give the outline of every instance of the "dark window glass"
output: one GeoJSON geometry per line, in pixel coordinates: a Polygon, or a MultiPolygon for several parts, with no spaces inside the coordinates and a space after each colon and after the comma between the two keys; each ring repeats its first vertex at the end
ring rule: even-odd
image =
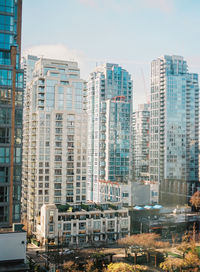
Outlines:
{"type": "Polygon", "coordinates": [[[7,167],[0,167],[0,183],[7,183],[9,179],[9,168],[7,167]]]}
{"type": "Polygon", "coordinates": [[[0,143],[10,143],[10,129],[8,128],[0,128],[0,143]]]}
{"type": "Polygon", "coordinates": [[[15,125],[21,126],[22,124],[22,109],[16,109],[15,112],[15,125]]]}

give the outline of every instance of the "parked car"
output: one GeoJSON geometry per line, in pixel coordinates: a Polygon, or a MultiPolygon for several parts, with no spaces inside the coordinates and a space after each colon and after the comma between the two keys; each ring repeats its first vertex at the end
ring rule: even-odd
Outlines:
{"type": "Polygon", "coordinates": [[[74,251],[69,249],[65,249],[65,250],[62,251],[64,252],[59,252],[60,255],[63,255],[61,254],[66,255],[74,253],[74,251]]]}

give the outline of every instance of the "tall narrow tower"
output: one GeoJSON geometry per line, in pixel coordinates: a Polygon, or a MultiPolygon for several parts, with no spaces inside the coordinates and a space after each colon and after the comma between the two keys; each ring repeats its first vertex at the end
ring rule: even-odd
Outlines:
{"type": "Polygon", "coordinates": [[[183,57],[177,56],[163,56],[153,61],[151,68],[151,110],[150,125],[151,129],[150,136],[150,180],[159,186],[159,201],[164,204],[185,204],[193,192],[198,180],[198,146],[199,124],[199,96],[198,75],[188,73],[187,64],[183,57]]]}
{"type": "Polygon", "coordinates": [[[0,2],[1,21],[0,22],[0,227],[8,227],[14,222],[20,222],[21,181],[22,137],[22,115],[23,93],[23,72],[20,68],[21,33],[22,7],[22,0],[5,0],[0,2]]]}
{"type": "Polygon", "coordinates": [[[102,189],[111,190],[110,192],[104,193],[104,195],[113,195],[117,201],[117,197],[120,193],[117,187],[115,189],[104,186],[107,182],[111,185],[115,183],[127,183],[129,175],[130,135],[131,122],[132,104],[132,82],[130,74],[124,69],[118,65],[108,63],[96,68],[90,75],[88,83],[87,97],[88,127],[88,195],[88,199],[95,202],[106,200],[113,200],[106,197],[101,199],[101,184],[104,184],[102,189]],[[116,194],[111,191],[116,189],[116,194]]]}
{"type": "Polygon", "coordinates": [[[132,157],[133,155],[132,165],[133,169],[132,170],[132,175],[133,181],[137,182],[138,181],[149,181],[149,131],[150,109],[150,104],[142,104],[138,105],[138,110],[133,112],[132,119],[132,130],[133,142],[132,140],[133,149],[132,147],[133,152],[132,157]]]}

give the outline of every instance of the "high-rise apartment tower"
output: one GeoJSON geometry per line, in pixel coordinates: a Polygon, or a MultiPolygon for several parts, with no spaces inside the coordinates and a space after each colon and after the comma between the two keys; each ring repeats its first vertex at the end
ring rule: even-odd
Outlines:
{"type": "Polygon", "coordinates": [[[86,201],[86,180],[87,158],[87,118],[85,102],[85,96],[86,90],[84,81],[80,79],[80,71],[76,62],[45,59],[41,59],[36,62],[32,80],[27,82],[24,103],[23,155],[23,178],[22,211],[23,217],[31,226],[35,226],[36,218],[39,214],[42,204],[62,204],[86,201]]]}
{"type": "Polygon", "coordinates": [[[23,84],[23,72],[20,68],[21,33],[22,7],[22,0],[2,0],[0,3],[0,79],[0,227],[9,227],[14,222],[19,222],[21,212],[20,208],[21,194],[21,166],[22,144],[22,130],[23,84]]]}
{"type": "MultiPolygon", "coordinates": [[[[107,63],[96,68],[95,71],[90,74],[88,83],[87,96],[88,128],[88,199],[95,202],[102,201],[100,191],[101,193],[101,182],[105,190],[116,190],[116,194],[120,195],[118,187],[114,188],[109,186],[105,187],[105,182],[112,184],[116,182],[123,183],[127,183],[129,176],[130,134],[132,107],[132,82],[130,74],[124,69],[118,65],[107,63]]],[[[104,195],[116,195],[112,192],[104,192],[104,195]]],[[[113,200],[107,198],[102,200],[113,200]]],[[[117,200],[120,199],[113,197],[117,200]]]]}
{"type": "Polygon", "coordinates": [[[198,180],[198,146],[199,124],[199,96],[198,75],[189,73],[188,72],[187,64],[183,57],[177,56],[164,56],[152,61],[151,69],[151,92],[150,143],[150,181],[157,183],[159,187],[159,202],[166,204],[182,204],[186,203],[193,192],[198,180]]]}

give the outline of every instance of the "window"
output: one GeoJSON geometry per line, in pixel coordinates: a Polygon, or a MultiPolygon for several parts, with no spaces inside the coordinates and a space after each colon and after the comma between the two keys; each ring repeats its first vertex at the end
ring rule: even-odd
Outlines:
{"type": "Polygon", "coordinates": [[[55,183],[54,186],[55,189],[61,189],[61,183],[55,183]]]}
{"type": "MultiPolygon", "coordinates": [[[[9,89],[0,89],[0,103],[3,104],[11,104],[11,90],[9,89]]],[[[1,54],[4,53],[8,53],[6,52],[0,52],[0,63],[1,61],[1,54]]]]}
{"type": "Polygon", "coordinates": [[[63,118],[62,114],[56,114],[56,120],[63,120],[63,118]]]}
{"type": "Polygon", "coordinates": [[[45,181],[49,181],[49,176],[45,176],[45,181]]]}
{"type": "Polygon", "coordinates": [[[0,128],[0,143],[10,143],[10,129],[8,128],[0,128]]]}
{"type": "Polygon", "coordinates": [[[69,223],[65,224],[63,224],[63,230],[67,230],[70,231],[71,229],[71,224],[69,223]]]}
{"type": "Polygon", "coordinates": [[[73,183],[67,183],[67,188],[73,189],[73,183]]]}
{"type": "Polygon", "coordinates": [[[7,108],[0,108],[0,124],[3,125],[7,125],[11,124],[11,109],[7,108]]]}
{"type": "Polygon", "coordinates": [[[22,121],[23,117],[22,119],[23,116],[22,109],[15,109],[15,126],[21,126],[22,125],[22,121]]]}
{"type": "Polygon", "coordinates": [[[81,230],[85,230],[86,226],[86,223],[82,222],[83,223],[79,223],[79,229],[81,230]]]}
{"type": "Polygon", "coordinates": [[[101,221],[94,221],[93,226],[94,229],[100,229],[101,227],[101,221]]]}
{"type": "Polygon", "coordinates": [[[62,170],[60,169],[56,169],[54,170],[55,174],[56,175],[62,175],[62,170]]]}
{"type": "Polygon", "coordinates": [[[62,142],[55,142],[55,146],[58,147],[62,147],[62,142]]]}
{"type": "MultiPolygon", "coordinates": [[[[0,85],[8,86],[12,86],[12,71],[3,69],[0,69],[0,85]]],[[[0,32],[0,47],[2,44],[2,39],[11,37],[12,40],[12,35],[5,34],[1,34],[0,32]]],[[[9,46],[10,48],[10,45],[9,46]]]]}
{"type": "Polygon", "coordinates": [[[70,114],[68,115],[67,116],[67,121],[74,121],[75,119],[75,115],[70,114]]]}
{"type": "Polygon", "coordinates": [[[74,166],[74,164],[72,163],[67,163],[67,168],[73,168],[74,166]]]}
{"type": "Polygon", "coordinates": [[[7,202],[7,196],[8,198],[7,191],[7,187],[5,187],[1,186],[0,189],[0,203],[3,202],[7,202]]]}
{"type": "Polygon", "coordinates": [[[74,170],[72,169],[67,169],[67,175],[74,175],[74,170]]]}
{"type": "Polygon", "coordinates": [[[108,228],[114,228],[115,226],[115,221],[108,221],[108,228]]]}
{"type": "Polygon", "coordinates": [[[49,232],[53,232],[54,230],[53,225],[51,223],[49,226],[49,232]]]}
{"type": "Polygon", "coordinates": [[[0,163],[9,163],[10,159],[10,148],[0,147],[0,163]]]}
{"type": "Polygon", "coordinates": [[[9,168],[7,167],[0,167],[0,183],[5,183],[3,182],[7,183],[9,178],[9,168]]]}
{"type": "Polygon", "coordinates": [[[22,140],[22,129],[18,128],[16,128],[15,131],[15,143],[17,144],[21,144],[22,140]]]}
{"type": "Polygon", "coordinates": [[[62,156],[56,155],[55,157],[55,161],[62,161],[62,156]]]}
{"type": "Polygon", "coordinates": [[[56,121],[56,122],[55,126],[58,127],[58,128],[63,126],[62,122],[60,121],[56,121]]]}
{"type": "Polygon", "coordinates": [[[57,203],[61,203],[61,197],[54,197],[54,202],[57,203]]]}
{"type": "Polygon", "coordinates": [[[129,197],[129,193],[127,193],[123,192],[122,195],[122,197],[129,197]]]}
{"type": "Polygon", "coordinates": [[[56,128],[55,131],[56,134],[62,134],[62,128],[56,128]]]}

